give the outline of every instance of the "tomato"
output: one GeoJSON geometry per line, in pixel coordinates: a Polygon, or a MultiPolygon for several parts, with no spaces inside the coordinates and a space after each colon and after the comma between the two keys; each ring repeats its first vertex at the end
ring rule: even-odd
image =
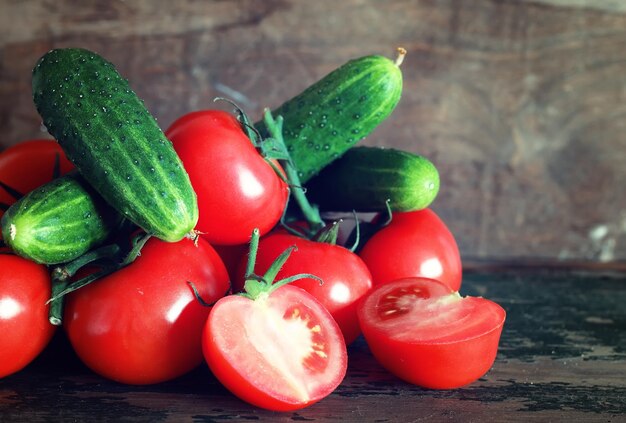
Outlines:
{"type": "Polygon", "coordinates": [[[15,255],[0,251],[0,309],[0,359],[0,378],[16,372],[24,368],[41,353],[48,344],[55,331],[55,327],[49,323],[48,316],[49,308],[46,302],[51,297],[51,283],[49,274],[46,267],[15,255]]]}
{"type": "Polygon", "coordinates": [[[173,379],[193,369],[203,362],[201,343],[202,329],[209,312],[209,307],[203,306],[196,297],[189,282],[193,283],[204,301],[211,303],[225,295],[229,288],[229,280],[225,267],[212,247],[202,239],[197,239],[197,246],[188,238],[175,243],[167,243],[151,237],[141,251],[141,255],[131,264],[68,295],[64,317],[64,325],[71,343],[79,358],[95,372],[109,379],[128,384],[151,384],[173,379]]]}
{"type": "Polygon", "coordinates": [[[399,213],[394,213],[390,224],[384,227],[368,240],[359,254],[372,273],[373,281],[376,285],[402,278],[416,276],[439,280],[456,292],[460,289],[462,278],[462,265],[458,247],[455,238],[442,220],[430,209],[424,209],[419,211],[399,213]]]}
{"type": "Polygon", "coordinates": [[[261,234],[265,234],[276,225],[283,213],[288,197],[288,187],[272,167],[257,151],[241,127],[240,123],[229,113],[217,110],[204,110],[190,113],[176,120],[166,132],[190,177],[191,183],[198,197],[199,219],[196,229],[213,244],[228,245],[239,244],[248,242],[253,229],[258,228],[261,234]]]}
{"type": "Polygon", "coordinates": [[[359,305],[358,315],[365,339],[373,355],[381,365],[398,377],[412,384],[431,389],[450,389],[467,385],[484,375],[491,367],[496,357],[499,341],[505,318],[505,310],[494,302],[480,297],[462,297],[441,282],[424,278],[406,278],[376,286],[359,305]]]}
{"type": "MultiPolygon", "coordinates": [[[[40,139],[24,141],[14,145],[0,152],[0,182],[1,182],[16,190],[23,195],[40,186],[52,180],[54,176],[55,160],[59,159],[59,176],[72,170],[73,166],[66,157],[62,149],[56,141],[40,139]]],[[[17,198],[0,186],[0,204],[13,205],[17,198]]],[[[5,213],[0,206],[0,218],[5,213]]]]}
{"type": "Polygon", "coordinates": [[[347,352],[340,330],[328,311],[306,291],[291,285],[283,285],[269,294],[262,294],[254,300],[243,296],[233,295],[220,299],[211,311],[204,330],[202,342],[205,359],[211,370],[221,383],[235,395],[249,403],[262,408],[278,411],[285,411],[303,408],[316,402],[327,396],[341,383],[347,368],[347,352]]]}
{"type": "MultiPolygon", "coordinates": [[[[346,344],[350,344],[359,336],[360,332],[356,311],[357,302],[372,288],[372,277],[366,265],[358,256],[342,246],[308,240],[288,233],[276,232],[262,238],[259,244],[255,266],[255,274],[263,274],[275,259],[288,247],[295,245],[297,249],[293,251],[289,259],[280,270],[277,277],[284,278],[298,274],[305,273],[311,274],[322,279],[323,283],[311,278],[296,279],[292,284],[305,290],[311,294],[328,310],[339,325],[344,336],[346,344]]],[[[246,255],[240,264],[239,276],[233,284],[234,291],[241,290],[247,257],[246,255]]]]}

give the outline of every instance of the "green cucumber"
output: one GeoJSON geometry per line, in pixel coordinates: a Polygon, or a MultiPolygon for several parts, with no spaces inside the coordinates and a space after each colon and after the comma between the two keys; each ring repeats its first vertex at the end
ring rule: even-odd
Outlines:
{"type": "Polygon", "coordinates": [[[124,216],[147,232],[166,241],[178,241],[193,230],[198,218],[197,200],[188,176],[170,141],[166,138],[156,121],[114,66],[96,53],[77,48],[51,50],[40,59],[33,70],[32,80],[33,100],[48,131],[60,144],[68,157],[88,182],[115,208],[124,216]]]}
{"type": "Polygon", "coordinates": [[[386,211],[385,201],[389,200],[389,205],[392,211],[412,211],[428,207],[438,194],[440,181],[438,172],[434,164],[425,157],[404,151],[390,148],[357,146],[349,150],[340,158],[324,169],[306,185],[308,199],[319,206],[321,211],[386,211]]]}
{"type": "Polygon", "coordinates": [[[78,257],[107,240],[122,221],[122,216],[107,204],[79,174],[71,173],[58,178],[28,193],[10,207],[2,217],[1,221],[3,240],[15,253],[39,263],[48,264],[65,263],[78,257]]]}
{"type": "MultiPolygon", "coordinates": [[[[283,116],[283,138],[301,183],[305,183],[322,169],[368,135],[392,113],[400,99],[402,90],[402,75],[400,65],[407,51],[400,48],[398,57],[395,62],[383,56],[371,55],[352,60],[333,71],[298,95],[272,111],[272,116],[283,116]]],[[[254,124],[261,136],[267,137],[270,133],[262,120],[254,124]]]]}

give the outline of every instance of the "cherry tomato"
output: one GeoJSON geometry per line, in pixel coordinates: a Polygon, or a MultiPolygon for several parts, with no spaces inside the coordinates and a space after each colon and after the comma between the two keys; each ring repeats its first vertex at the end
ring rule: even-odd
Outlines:
{"type": "Polygon", "coordinates": [[[439,280],[450,287],[454,291],[459,291],[462,280],[462,265],[458,247],[455,239],[445,223],[430,208],[412,212],[394,213],[390,224],[380,230],[368,240],[359,254],[372,273],[373,281],[376,285],[402,278],[417,276],[439,280]]]}
{"type": "Polygon", "coordinates": [[[73,348],[82,361],[95,372],[109,379],[128,384],[151,384],[173,379],[197,367],[203,360],[201,342],[202,329],[209,312],[209,307],[203,306],[196,297],[189,282],[193,283],[204,301],[211,303],[225,295],[229,288],[229,281],[226,269],[214,249],[205,240],[197,239],[197,246],[188,238],[175,243],[170,243],[151,238],[141,250],[141,255],[130,265],[110,275],[69,294],[65,309],[64,325],[73,348]]]}
{"type": "Polygon", "coordinates": [[[262,294],[255,300],[243,296],[233,295],[220,299],[211,311],[204,330],[202,341],[204,356],[211,370],[221,383],[235,395],[253,405],[270,410],[285,411],[303,408],[320,400],[330,394],[342,381],[347,369],[347,352],[340,330],[328,311],[306,291],[291,285],[285,285],[268,294],[262,294]]]}
{"type": "Polygon", "coordinates": [[[176,120],[166,132],[190,177],[191,183],[198,197],[199,219],[196,229],[211,243],[228,245],[245,243],[249,241],[252,230],[257,227],[262,235],[274,227],[281,217],[287,202],[288,188],[272,167],[257,151],[242,129],[240,123],[229,113],[217,110],[204,110],[190,113],[176,120]]]}
{"type": "Polygon", "coordinates": [[[406,278],[375,286],[359,305],[358,315],[365,339],[372,353],[379,363],[399,378],[419,386],[432,389],[450,389],[467,385],[484,375],[491,367],[496,357],[499,340],[505,319],[505,310],[494,302],[480,297],[462,297],[441,282],[424,278],[406,278]]]}
{"type": "MultiPolygon", "coordinates": [[[[73,167],[56,141],[40,139],[24,141],[14,145],[0,152],[0,181],[23,195],[40,186],[52,180],[54,176],[55,160],[59,159],[59,176],[69,172],[73,167]]],[[[14,203],[17,198],[0,186],[0,203],[8,206],[14,203]]],[[[4,213],[4,209],[0,207],[0,218],[4,213]]]]}
{"type": "MultiPolygon", "coordinates": [[[[286,249],[293,245],[297,246],[276,277],[280,279],[303,273],[311,274],[320,278],[323,282],[310,278],[299,279],[290,283],[305,290],[314,296],[331,314],[341,329],[347,345],[351,343],[361,334],[356,313],[357,302],[372,288],[372,277],[366,265],[358,256],[342,246],[312,241],[280,231],[266,236],[260,240],[255,265],[255,274],[264,274],[275,259],[286,249]]],[[[239,275],[233,284],[234,291],[241,290],[248,256],[244,256],[239,268],[239,275]]]]}
{"type": "Polygon", "coordinates": [[[55,326],[50,324],[48,318],[49,307],[45,304],[51,295],[51,283],[49,273],[46,267],[15,255],[0,251],[0,299],[0,357],[0,378],[16,372],[24,368],[41,353],[48,344],[55,330],[55,326]]]}

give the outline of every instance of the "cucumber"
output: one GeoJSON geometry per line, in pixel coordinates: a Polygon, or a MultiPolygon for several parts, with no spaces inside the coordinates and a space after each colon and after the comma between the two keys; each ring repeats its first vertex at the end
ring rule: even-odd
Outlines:
{"type": "Polygon", "coordinates": [[[8,208],[1,220],[3,240],[15,253],[39,263],[52,264],[68,262],[78,257],[107,240],[122,221],[122,216],[106,203],[81,176],[75,173],[70,173],[56,179],[30,192],[8,208]]]}
{"type": "MultiPolygon", "coordinates": [[[[322,169],[368,135],[392,113],[400,99],[402,90],[402,76],[400,65],[407,51],[400,48],[398,57],[395,62],[383,56],[371,55],[349,61],[306,89],[301,93],[272,111],[272,116],[283,116],[283,138],[301,183],[305,183],[322,169]]],[[[263,120],[254,124],[261,136],[266,137],[270,134],[263,120]]]]}
{"type": "Polygon", "coordinates": [[[322,211],[358,211],[369,212],[386,210],[385,200],[389,200],[389,205],[392,211],[413,211],[428,207],[437,196],[440,183],[439,174],[433,163],[425,157],[404,151],[390,148],[358,146],[349,150],[340,158],[324,169],[306,185],[309,200],[318,205],[322,211]]]}
{"type": "Polygon", "coordinates": [[[197,200],[188,176],[178,156],[153,117],[112,64],[94,52],[76,48],[51,50],[40,59],[33,70],[32,80],[33,100],[47,130],[60,144],[68,157],[84,177],[102,197],[124,216],[147,232],[163,240],[172,242],[180,240],[194,228],[198,218],[197,200]]]}

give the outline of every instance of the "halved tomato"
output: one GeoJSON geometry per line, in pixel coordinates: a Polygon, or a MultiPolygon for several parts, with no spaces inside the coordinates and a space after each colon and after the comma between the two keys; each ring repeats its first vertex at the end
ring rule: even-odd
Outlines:
{"type": "Polygon", "coordinates": [[[220,299],[211,310],[203,334],[203,349],[205,358],[211,370],[224,386],[241,399],[258,407],[278,411],[285,411],[303,408],[316,402],[330,394],[342,381],[347,369],[347,351],[340,329],[327,310],[312,296],[302,289],[291,285],[284,285],[268,293],[261,293],[255,300],[245,296],[233,295],[220,299]]]}
{"type": "Polygon", "coordinates": [[[413,277],[390,282],[375,287],[359,305],[358,314],[363,334],[372,353],[379,363],[396,376],[412,384],[431,389],[451,389],[466,385],[476,380],[488,372],[495,360],[500,337],[505,319],[505,310],[495,302],[481,297],[463,297],[441,282],[425,278],[413,277]]]}

